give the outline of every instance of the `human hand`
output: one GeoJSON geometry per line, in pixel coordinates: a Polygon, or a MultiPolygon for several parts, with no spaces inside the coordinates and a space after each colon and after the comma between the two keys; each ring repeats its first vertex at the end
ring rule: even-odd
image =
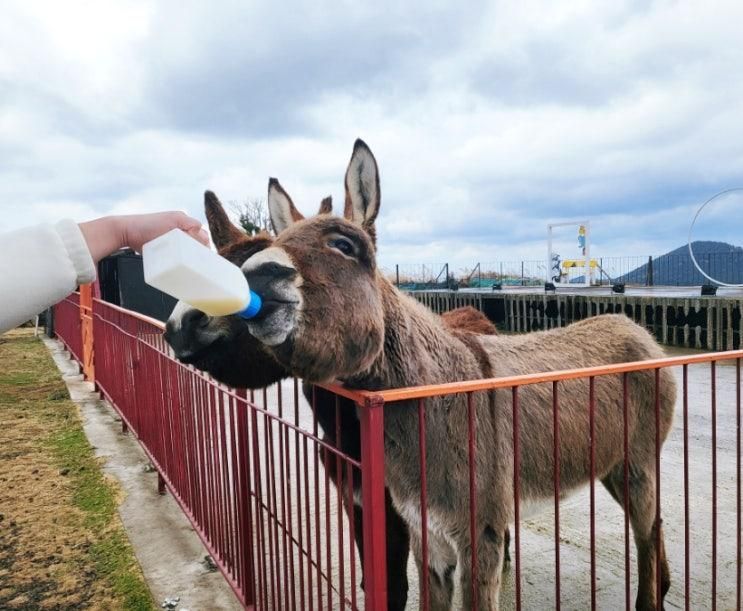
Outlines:
{"type": "Polygon", "coordinates": [[[79,225],[93,258],[96,262],[119,249],[124,247],[128,247],[140,252],[143,244],[175,228],[180,229],[193,237],[203,244],[208,246],[209,242],[208,234],[202,227],[200,222],[182,212],[170,211],[150,214],[115,216],[105,217],[85,223],[79,225]]]}
{"type": "Polygon", "coordinates": [[[172,211],[140,215],[130,215],[117,217],[123,231],[123,244],[140,253],[142,245],[171,230],[177,228],[187,233],[205,245],[209,246],[209,237],[199,221],[181,212],[172,211]]]}

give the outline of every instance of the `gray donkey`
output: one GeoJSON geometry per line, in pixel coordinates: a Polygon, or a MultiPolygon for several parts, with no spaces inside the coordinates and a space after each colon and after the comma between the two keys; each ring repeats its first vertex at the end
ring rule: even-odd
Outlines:
{"type": "MultiPolygon", "coordinates": [[[[279,234],[271,246],[248,257],[241,266],[251,285],[260,285],[266,307],[258,318],[240,324],[290,373],[311,382],[337,381],[351,389],[377,390],[537,372],[659,358],[663,351],[646,331],[622,315],[600,316],[559,329],[519,336],[465,336],[443,325],[440,317],[396,289],[377,268],[375,222],[381,201],[377,163],[367,145],[357,140],[345,177],[345,218],[326,215],[295,221],[291,213],[291,201],[275,179],[269,181],[269,209],[279,234]]],[[[423,567],[420,550],[420,497],[417,402],[400,403],[385,411],[384,424],[386,482],[396,509],[408,525],[421,580],[428,579],[433,610],[451,608],[457,574],[465,608],[474,608],[471,591],[476,590],[478,609],[497,609],[506,527],[513,518],[513,427],[511,394],[498,391],[474,395],[477,464],[476,583],[472,583],[467,440],[466,398],[460,394],[426,400],[429,565],[423,567]]],[[[636,606],[641,609],[658,609],[655,581],[660,576],[662,597],[671,585],[660,524],[655,521],[655,449],[654,372],[629,374],[629,511],[637,549],[639,579],[636,606]]],[[[520,388],[520,454],[521,502],[553,498],[551,387],[536,383],[520,388]]],[[[585,379],[560,382],[559,441],[559,472],[564,494],[589,482],[589,385],[585,379]]],[[[623,507],[623,398],[621,378],[604,376],[595,379],[595,474],[623,507]]],[[[660,439],[665,439],[672,424],[676,383],[668,370],[659,371],[660,439]]]]}

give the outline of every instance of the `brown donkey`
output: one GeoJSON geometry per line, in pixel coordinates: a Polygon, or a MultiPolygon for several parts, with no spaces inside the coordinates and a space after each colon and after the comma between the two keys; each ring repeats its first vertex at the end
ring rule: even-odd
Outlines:
{"type": "MultiPolygon", "coordinates": [[[[350,388],[373,390],[557,370],[565,366],[582,367],[662,357],[662,350],[646,331],[622,315],[604,315],[558,329],[519,336],[466,336],[445,327],[440,318],[393,286],[376,267],[375,222],[381,202],[377,164],[367,145],[357,140],[346,175],[345,218],[323,215],[292,223],[289,198],[274,179],[268,184],[271,216],[289,223],[269,247],[247,258],[241,266],[252,286],[259,282],[265,305],[262,314],[244,326],[289,373],[311,382],[339,381],[350,388]]],[[[421,579],[429,579],[432,609],[450,609],[456,572],[465,609],[473,607],[471,591],[476,588],[478,609],[497,609],[505,530],[514,513],[511,393],[492,392],[475,396],[477,475],[477,582],[472,584],[467,447],[468,431],[465,396],[432,397],[426,404],[429,564],[422,567],[417,541],[420,535],[418,417],[415,401],[385,411],[384,426],[386,481],[395,506],[409,526],[421,579]]],[[[638,556],[637,608],[658,609],[663,601],[656,599],[656,578],[660,577],[662,596],[671,584],[659,524],[655,522],[655,447],[654,372],[629,374],[629,510],[638,556]],[[662,574],[656,577],[656,559],[662,574]]],[[[520,389],[521,502],[553,498],[551,388],[530,384],[520,389]]],[[[614,376],[595,379],[595,473],[621,506],[623,501],[623,414],[621,381],[614,376]]],[[[588,385],[586,380],[561,381],[559,471],[565,494],[589,482],[588,385]]],[[[670,371],[659,371],[660,437],[664,441],[672,424],[676,384],[670,371]]]]}
{"type": "MultiPolygon", "coordinates": [[[[290,375],[247,330],[237,316],[211,319],[185,305],[179,305],[167,326],[166,337],[173,347],[178,358],[208,372],[219,381],[241,388],[263,388],[290,375]]],[[[360,429],[352,401],[340,398],[341,439],[336,441],[336,396],[320,387],[303,384],[303,392],[308,402],[313,406],[325,439],[352,458],[360,461],[360,429]]],[[[212,239],[220,254],[238,265],[272,244],[273,238],[265,233],[249,237],[231,223],[217,197],[208,191],[205,195],[205,210],[212,239]]],[[[386,505],[388,584],[388,608],[393,611],[403,611],[407,601],[407,562],[409,550],[408,528],[392,505],[391,496],[386,492],[386,505]]],[[[459,333],[496,334],[496,328],[482,313],[470,307],[463,307],[441,315],[442,323],[459,333]]],[[[357,505],[353,511],[356,544],[361,554],[363,549],[363,509],[357,505]]],[[[336,460],[321,454],[323,463],[335,484],[336,460]]],[[[329,196],[322,201],[318,214],[328,214],[333,210],[329,196]]],[[[289,214],[293,223],[304,218],[290,200],[289,214]]],[[[360,496],[361,476],[357,471],[354,478],[354,484],[360,496]]],[[[275,219],[277,232],[284,228],[281,219],[275,219]]]]}

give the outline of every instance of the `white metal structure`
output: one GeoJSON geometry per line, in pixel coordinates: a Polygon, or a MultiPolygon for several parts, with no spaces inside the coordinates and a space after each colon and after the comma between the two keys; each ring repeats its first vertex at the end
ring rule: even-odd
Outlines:
{"type": "MultiPolygon", "coordinates": [[[[581,221],[574,221],[554,223],[548,224],[548,248],[547,263],[546,282],[553,282],[557,286],[562,283],[552,281],[553,259],[553,229],[559,227],[572,226],[585,227],[585,252],[583,257],[584,261],[584,283],[570,283],[570,287],[583,286],[591,287],[593,279],[593,269],[590,264],[590,220],[583,220],[581,221]]],[[[561,273],[560,269],[557,273],[561,273]]]]}

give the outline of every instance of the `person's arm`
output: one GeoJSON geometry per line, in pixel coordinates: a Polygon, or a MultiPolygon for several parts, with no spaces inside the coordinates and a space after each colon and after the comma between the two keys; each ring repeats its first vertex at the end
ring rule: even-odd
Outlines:
{"type": "Polygon", "coordinates": [[[95,280],[97,261],[126,245],[140,251],[142,244],[174,228],[181,228],[203,243],[208,244],[208,237],[198,221],[180,212],[167,212],[147,215],[137,215],[118,217],[106,217],[78,225],[74,221],[64,220],[54,225],[46,224],[27,228],[0,235],[1,254],[0,259],[0,333],[17,326],[65,297],[79,285],[95,280]]]}

